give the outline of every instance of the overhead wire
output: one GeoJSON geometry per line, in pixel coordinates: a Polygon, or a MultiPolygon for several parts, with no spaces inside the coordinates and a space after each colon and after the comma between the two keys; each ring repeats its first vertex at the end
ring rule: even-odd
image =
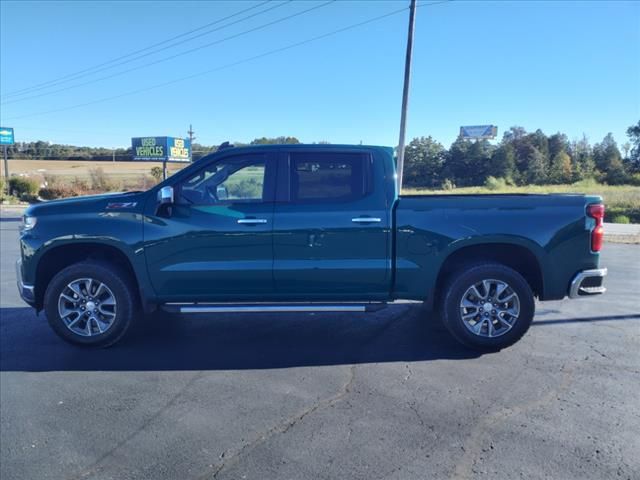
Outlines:
{"type": "MultiPolygon", "coordinates": [[[[363,26],[406,11],[410,7],[402,7],[402,8],[359,22],[316,36],[240,60],[217,67],[168,81],[145,87],[120,94],[61,108],[19,116],[7,118],[10,119],[18,119],[27,118],[61,112],[84,107],[142,93],[167,86],[226,69],[269,56],[326,38],[349,30],[363,26]]],[[[452,2],[453,0],[442,0],[418,5],[418,8],[452,2]]]]}
{"type": "MultiPolygon", "coordinates": [[[[129,53],[75,72],[27,87],[9,92],[1,96],[10,97],[24,95],[32,91],[39,90],[68,81],[74,80],[76,76],[87,72],[96,73],[93,71],[99,68],[152,49],[212,26],[262,6],[270,2],[270,0],[265,1],[244,9],[232,14],[175,36],[129,53]]],[[[219,30],[217,29],[209,32],[205,32],[184,41],[189,41],[219,30]]],[[[171,48],[176,45],[169,45],[157,51],[171,48]]],[[[268,9],[258,13],[261,14],[269,11],[273,9],[268,9]]],[[[275,8],[290,2],[285,2],[274,7],[275,8]]],[[[243,19],[253,18],[254,15],[243,19]]],[[[112,65],[110,69],[117,65],[112,65]]]]}
{"type": "MultiPolygon", "coordinates": [[[[115,77],[176,58],[211,46],[220,44],[246,34],[302,14],[307,12],[304,11],[294,15],[285,17],[279,21],[273,22],[227,37],[157,60],[109,75],[95,79],[42,93],[12,100],[0,102],[3,106],[45,96],[50,95],[115,77]]],[[[95,70],[91,72],[80,75],[74,78],[39,88],[38,90],[45,90],[67,82],[76,80],[138,60],[190,41],[196,38],[218,31],[280,7],[292,2],[294,0],[287,0],[284,2],[273,6],[267,9],[240,19],[212,30],[181,41],[160,49],[152,51],[110,66],[95,70]]],[[[337,0],[331,0],[325,4],[309,9],[310,11],[337,0]]],[[[26,92],[20,95],[27,95],[32,92],[26,92]]]]}

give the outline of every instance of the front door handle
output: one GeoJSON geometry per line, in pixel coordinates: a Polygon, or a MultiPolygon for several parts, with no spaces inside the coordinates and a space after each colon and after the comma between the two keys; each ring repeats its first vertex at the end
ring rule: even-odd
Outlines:
{"type": "Polygon", "coordinates": [[[383,220],[382,219],[378,217],[355,217],[357,218],[352,218],[352,222],[357,223],[379,223],[383,220]]]}
{"type": "Polygon", "coordinates": [[[266,224],[267,220],[266,219],[258,218],[246,218],[242,219],[238,219],[237,222],[239,224],[253,225],[262,224],[266,224]]]}

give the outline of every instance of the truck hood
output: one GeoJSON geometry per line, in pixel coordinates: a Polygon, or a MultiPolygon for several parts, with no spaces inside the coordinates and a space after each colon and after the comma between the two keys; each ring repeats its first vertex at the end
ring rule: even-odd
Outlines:
{"type": "Polygon", "coordinates": [[[102,194],[72,197],[44,202],[32,205],[25,210],[25,215],[32,216],[52,215],[66,213],[69,211],[86,212],[100,212],[109,209],[113,209],[119,211],[135,211],[141,208],[141,204],[147,193],[148,192],[116,192],[102,194]]]}

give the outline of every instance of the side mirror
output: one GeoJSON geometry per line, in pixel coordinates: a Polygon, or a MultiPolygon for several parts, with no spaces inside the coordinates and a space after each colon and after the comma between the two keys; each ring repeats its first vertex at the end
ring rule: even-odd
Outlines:
{"type": "Polygon", "coordinates": [[[174,192],[173,187],[169,186],[163,186],[158,192],[158,201],[159,205],[170,205],[174,203],[174,192]]]}
{"type": "Polygon", "coordinates": [[[170,217],[172,213],[172,206],[174,202],[174,194],[173,187],[169,186],[166,186],[161,188],[158,192],[157,197],[157,202],[156,215],[170,217]]]}

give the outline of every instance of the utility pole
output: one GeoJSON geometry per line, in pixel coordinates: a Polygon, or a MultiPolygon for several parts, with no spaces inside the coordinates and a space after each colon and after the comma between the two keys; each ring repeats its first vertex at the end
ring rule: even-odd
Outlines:
{"type": "Polygon", "coordinates": [[[5,186],[7,195],[8,194],[10,194],[9,175],[8,160],[8,156],[7,145],[3,145],[3,149],[4,169],[4,175],[6,184],[5,186]]]}
{"type": "Polygon", "coordinates": [[[192,163],[193,159],[193,142],[196,138],[194,135],[195,131],[194,133],[191,123],[188,132],[190,143],[190,160],[192,163]]]}
{"type": "Polygon", "coordinates": [[[401,112],[401,119],[398,149],[397,172],[397,190],[399,195],[401,190],[404,165],[405,143],[406,120],[408,105],[408,100],[410,83],[414,28],[415,24],[416,0],[411,0],[410,5],[410,9],[407,46],[406,52],[403,93],[401,112]]]}

